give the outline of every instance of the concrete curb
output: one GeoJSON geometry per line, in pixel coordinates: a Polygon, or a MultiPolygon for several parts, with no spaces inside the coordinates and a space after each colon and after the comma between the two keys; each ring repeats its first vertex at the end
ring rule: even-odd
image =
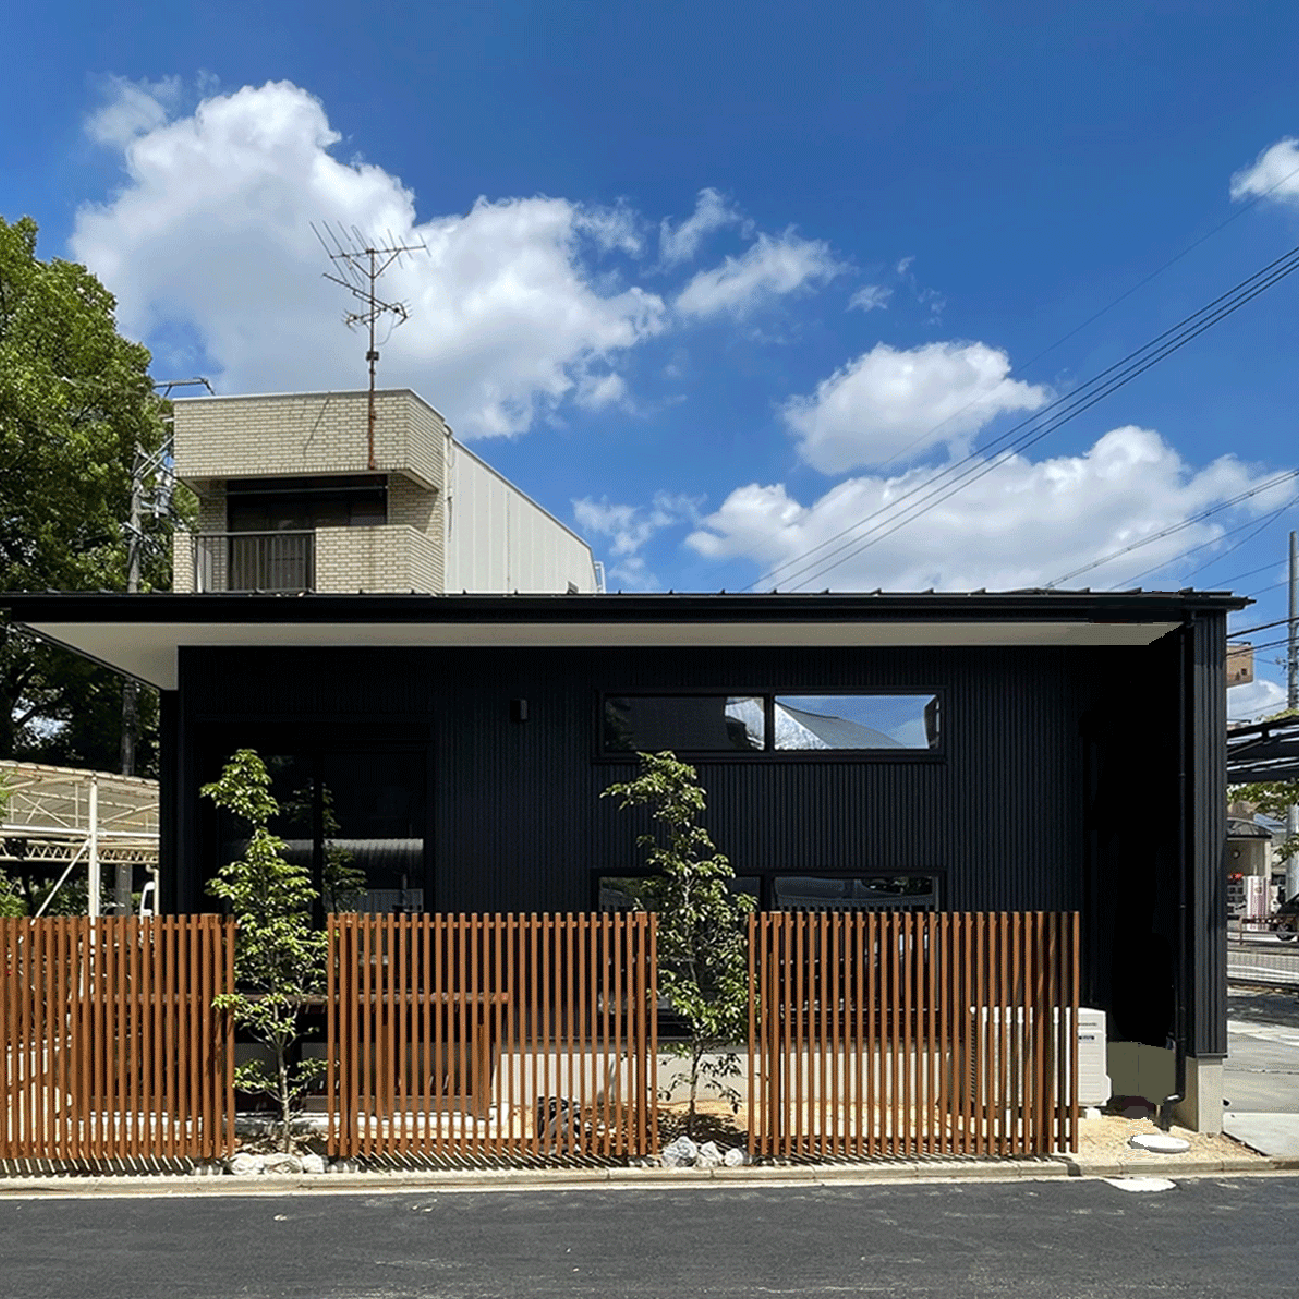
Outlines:
{"type": "Polygon", "coordinates": [[[707,1169],[681,1169],[610,1167],[583,1169],[511,1170],[441,1170],[243,1177],[172,1175],[0,1177],[0,1199],[34,1198],[248,1196],[281,1196],[308,1193],[398,1194],[607,1189],[673,1190],[733,1186],[795,1187],[973,1182],[985,1183],[1159,1175],[1168,1179],[1290,1173],[1299,1170],[1299,1158],[1195,1160],[1177,1164],[1146,1159],[1107,1163],[1057,1155],[1048,1160],[983,1163],[901,1161],[866,1165],[785,1165],[707,1169]]]}

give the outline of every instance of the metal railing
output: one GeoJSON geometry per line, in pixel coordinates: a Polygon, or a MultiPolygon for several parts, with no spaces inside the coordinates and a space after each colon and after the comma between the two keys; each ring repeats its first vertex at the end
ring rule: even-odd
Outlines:
{"type": "Polygon", "coordinates": [[[195,592],[240,592],[297,593],[315,590],[315,532],[310,530],[298,531],[215,533],[192,534],[193,588],[195,592]]]}

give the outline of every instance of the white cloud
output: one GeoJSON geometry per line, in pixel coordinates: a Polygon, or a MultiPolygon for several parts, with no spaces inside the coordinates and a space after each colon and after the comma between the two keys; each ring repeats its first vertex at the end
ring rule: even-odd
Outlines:
{"type": "Polygon", "coordinates": [[[848,310],[859,309],[866,312],[885,308],[893,294],[893,288],[877,285],[867,285],[853,293],[848,302],[848,310]]]}
{"type": "Polygon", "coordinates": [[[819,384],[812,395],[792,398],[782,410],[786,423],[799,440],[802,457],[821,472],[836,473],[871,464],[880,464],[905,453],[913,457],[938,444],[962,446],[964,440],[1001,413],[1038,410],[1050,397],[1048,389],[1009,378],[1010,362],[1006,353],[982,343],[941,342],[900,351],[882,342],[819,384]]]}
{"type": "Polygon", "coordinates": [[[698,193],[694,213],[676,226],[666,217],[660,224],[660,257],[664,264],[671,266],[693,259],[706,235],[731,224],[739,224],[742,219],[740,213],[729,205],[719,191],[707,186],[698,193]]]}
{"type": "Polygon", "coordinates": [[[627,399],[627,385],[622,376],[613,372],[600,375],[592,374],[585,374],[579,383],[575,399],[579,405],[586,409],[595,410],[614,404],[625,403],[627,399]]]}
{"type": "Polygon", "coordinates": [[[634,589],[653,589],[659,584],[639,552],[655,535],[669,526],[699,522],[701,499],[658,491],[648,507],[611,503],[606,499],[582,498],[573,501],[574,517],[580,532],[610,538],[609,554],[617,561],[610,571],[611,577],[634,589]]]}
{"type": "Polygon", "coordinates": [[[598,275],[587,265],[592,257],[640,249],[636,216],[624,207],[600,208],[548,197],[479,199],[468,213],[417,221],[414,196],[398,178],[371,164],[339,162],[330,151],[339,141],[319,100],[287,81],[204,99],[191,116],[169,120],[167,98],[154,88],[118,82],[115,99],[89,123],[95,138],[121,150],[126,182],[108,203],[79,210],[71,248],[117,295],[121,328],[137,336],[194,331],[225,392],[362,386],[364,341],[338,323],[347,297],[320,276],[327,263],[309,225],[323,220],[401,243],[425,243],[428,251],[405,258],[381,279],[381,294],[409,305],[410,322],[381,341],[380,383],[417,387],[467,435],[519,434],[570,397],[600,405],[623,396],[622,379],[607,372],[612,361],[665,327],[666,311],[658,295],[617,283],[607,268],[598,275]]]}
{"type": "Polygon", "coordinates": [[[701,318],[727,314],[739,317],[747,314],[769,299],[826,283],[843,269],[826,242],[805,240],[790,231],[779,237],[761,234],[741,256],[728,256],[721,265],[696,274],[677,297],[675,304],[678,314],[690,318],[701,318]]]}
{"type": "Polygon", "coordinates": [[[1227,688],[1227,709],[1229,721],[1238,722],[1262,720],[1285,709],[1287,698],[1286,689],[1278,683],[1257,676],[1254,681],[1227,688]]]}
{"type": "MultiPolygon", "coordinates": [[[[848,590],[1005,589],[1042,585],[1086,563],[1185,520],[1268,479],[1228,455],[1195,472],[1153,431],[1123,426],[1104,435],[1085,454],[1038,461],[1012,456],[908,525],[856,553],[854,544],[834,555],[838,540],[815,555],[817,572],[797,573],[798,563],[762,584],[848,590]],[[829,571],[819,569],[837,560],[844,561],[829,571]]],[[[897,513],[880,516],[880,523],[909,513],[901,498],[919,488],[909,503],[918,507],[939,470],[923,467],[895,477],[865,476],[846,479],[808,507],[791,497],[784,484],[741,486],[687,540],[705,558],[752,560],[763,574],[893,506],[897,513]]],[[[1130,582],[1135,575],[1221,534],[1227,524],[1206,519],[1095,570],[1073,584],[1101,589],[1130,582]]],[[[1254,515],[1278,505],[1289,489],[1284,485],[1253,498],[1243,509],[1254,515]]],[[[1143,578],[1146,587],[1177,584],[1173,579],[1143,578]]],[[[868,537],[869,526],[849,532],[854,540],[868,537]]]]}
{"type": "Polygon", "coordinates": [[[1299,202],[1299,141],[1292,137],[1286,137],[1264,150],[1253,164],[1231,176],[1230,192],[1232,199],[1239,200],[1265,195],[1282,202],[1299,202]]]}
{"type": "Polygon", "coordinates": [[[122,147],[136,137],[164,125],[169,115],[168,109],[177,103],[182,92],[180,77],[166,77],[156,82],[132,82],[120,76],[113,76],[107,79],[107,103],[87,119],[86,128],[92,138],[103,145],[122,147]]]}

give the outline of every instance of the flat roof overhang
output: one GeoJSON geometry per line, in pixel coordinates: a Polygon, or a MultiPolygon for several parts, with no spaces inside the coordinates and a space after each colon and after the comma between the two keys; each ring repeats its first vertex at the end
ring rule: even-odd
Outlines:
{"type": "Polygon", "coordinates": [[[28,594],[0,595],[0,611],[40,636],[164,690],[177,689],[180,650],[189,647],[515,647],[794,647],[959,646],[1127,647],[1148,645],[1180,626],[1192,615],[1241,609],[1251,601],[1224,593],[1109,593],[1032,591],[1003,593],[833,595],[324,595],[28,594]]]}

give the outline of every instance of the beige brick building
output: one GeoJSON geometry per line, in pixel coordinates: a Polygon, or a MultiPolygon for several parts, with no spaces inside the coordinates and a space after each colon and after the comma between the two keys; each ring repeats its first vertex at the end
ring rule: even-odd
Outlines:
{"type": "Polygon", "coordinates": [[[354,391],[198,398],[175,401],[175,472],[199,497],[197,530],[175,535],[173,588],[179,592],[263,591],[353,593],[594,592],[601,586],[588,545],[457,441],[442,415],[410,389],[391,389],[377,393],[373,471],[368,466],[367,393],[354,391]]]}

